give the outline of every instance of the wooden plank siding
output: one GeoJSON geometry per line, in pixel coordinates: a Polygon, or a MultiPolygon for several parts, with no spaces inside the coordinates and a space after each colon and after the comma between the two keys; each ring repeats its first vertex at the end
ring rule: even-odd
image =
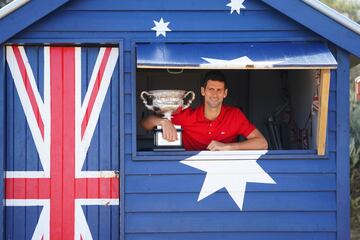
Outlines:
{"type": "MultiPolygon", "coordinates": [[[[121,199],[122,204],[120,222],[116,219],[108,224],[121,224],[120,239],[133,240],[143,239],[145,240],[182,239],[213,240],[217,239],[232,240],[244,239],[249,240],[300,240],[304,239],[329,240],[341,240],[344,233],[339,227],[338,208],[346,204],[339,204],[338,187],[341,187],[337,171],[344,171],[346,164],[338,166],[338,162],[346,148],[343,142],[339,147],[337,139],[342,139],[346,134],[347,125],[339,127],[340,114],[346,114],[346,109],[339,113],[337,109],[349,107],[340,98],[344,97],[347,86],[338,86],[347,83],[337,84],[337,77],[343,82],[345,76],[333,73],[330,85],[328,121],[327,156],[319,158],[313,153],[288,154],[285,150],[281,153],[264,156],[258,161],[262,168],[275,180],[277,184],[259,184],[251,183],[247,185],[243,211],[238,208],[224,189],[199,202],[197,198],[205,177],[205,173],[179,163],[179,156],[163,156],[137,155],[135,146],[136,112],[135,106],[136,96],[134,45],[137,41],[199,42],[246,42],[311,41],[324,39],[276,11],[258,0],[246,0],[240,14],[230,14],[230,8],[226,7],[227,1],[214,0],[185,2],[180,0],[169,1],[165,0],[147,1],[86,0],[70,2],[9,40],[9,43],[111,43],[124,42],[124,55],[120,57],[124,64],[121,74],[124,81],[122,86],[112,86],[120,89],[120,106],[124,107],[114,121],[123,121],[120,125],[123,129],[114,129],[120,132],[120,149],[114,149],[106,134],[111,134],[110,123],[104,118],[100,118],[100,124],[106,129],[106,133],[99,132],[93,137],[100,149],[89,150],[89,155],[96,157],[102,152],[112,151],[112,154],[120,154],[122,180],[121,199]],[[161,17],[170,22],[169,27],[172,31],[167,33],[167,38],[155,38],[153,19],[158,21],[161,17]],[[340,127],[342,133],[337,132],[340,127]]],[[[25,149],[27,144],[33,144],[24,133],[13,148],[25,149]]],[[[20,155],[15,158],[23,159],[37,153],[30,151],[25,152],[7,148],[10,153],[20,155]]],[[[87,206],[88,219],[98,218],[102,213],[97,209],[87,206]]],[[[15,112],[7,115],[25,122],[23,114],[15,112]]],[[[27,166],[26,160],[22,163],[24,169],[38,169],[40,166],[27,166]]],[[[16,228],[16,220],[10,217],[6,220],[16,228]]],[[[26,124],[17,124],[19,131],[25,131],[26,124]]],[[[101,229],[93,235],[95,239],[101,239],[101,229]]],[[[105,109],[106,114],[113,115],[113,109],[105,109]]],[[[18,211],[40,211],[36,208],[18,211]]],[[[348,66],[340,65],[341,72],[348,66]]],[[[15,141],[10,135],[7,141],[15,141]]],[[[8,119],[10,125],[15,119],[8,119]]],[[[99,224],[93,219],[93,225],[99,224]]],[[[13,95],[6,97],[13,99],[13,95]]]]}
{"type": "MultiPolygon", "coordinates": [[[[5,108],[6,102],[5,91],[6,87],[5,80],[5,56],[4,45],[1,44],[0,47],[0,103],[0,187],[0,199],[3,200],[4,198],[4,185],[4,169],[5,155],[6,133],[5,128],[6,130],[5,119],[5,108]]],[[[4,220],[4,208],[3,204],[0,204],[0,226],[4,226],[5,221],[4,220]]],[[[0,239],[2,240],[4,235],[4,229],[5,228],[1,227],[0,235],[0,239]]]]}
{"type": "MultiPolygon", "coordinates": [[[[120,121],[120,99],[119,95],[120,83],[119,79],[121,70],[120,65],[116,64],[109,88],[104,100],[89,148],[82,171],[119,171],[120,153],[119,135],[122,131],[119,125],[120,121]]],[[[6,171],[43,171],[33,137],[30,130],[13,78],[8,66],[6,66],[6,78],[4,82],[6,95],[6,106],[5,113],[0,116],[6,116],[6,145],[6,150],[0,153],[6,153],[4,164],[6,171]]],[[[7,206],[5,213],[4,235],[6,239],[31,239],[43,208],[42,206],[7,206]]],[[[97,205],[84,205],[82,207],[94,239],[119,239],[120,213],[119,206],[97,205]]],[[[25,50],[36,81],[37,86],[42,99],[44,99],[44,45],[26,46],[25,50]]],[[[99,51],[99,47],[87,47],[83,46],[81,50],[82,57],[81,80],[81,102],[85,97],[99,51]]],[[[84,192],[86,197],[91,196],[96,191],[106,194],[106,187],[99,181],[92,185],[90,180],[85,183],[83,189],[75,189],[74,193],[84,192]]],[[[40,195],[46,188],[40,185],[32,188],[40,195]]],[[[30,185],[28,179],[23,179],[24,193],[30,185]]],[[[66,136],[71,129],[63,128],[61,133],[66,136]]],[[[67,151],[65,148],[59,155],[64,156],[67,151]]],[[[65,186],[61,189],[56,190],[64,193],[65,186]]],[[[70,181],[66,176],[63,181],[70,181]]],[[[68,108],[70,106],[64,106],[62,110],[68,108]]],[[[63,172],[56,173],[65,176],[63,172]]],[[[15,188],[17,184],[9,185],[15,188]]],[[[67,119],[61,115],[59,118],[67,119]]],[[[59,205],[65,205],[62,201],[59,205]]],[[[65,163],[63,169],[67,168],[65,163]]]]}
{"type": "Polygon", "coordinates": [[[338,224],[337,229],[337,235],[338,239],[349,239],[350,219],[350,209],[349,205],[350,199],[350,166],[349,155],[350,117],[348,104],[350,99],[349,94],[350,82],[349,84],[350,74],[350,70],[349,53],[339,48],[337,52],[337,56],[339,64],[339,69],[337,72],[337,77],[338,82],[337,87],[337,94],[336,129],[337,129],[335,138],[339,140],[336,147],[337,179],[337,220],[338,224]]]}

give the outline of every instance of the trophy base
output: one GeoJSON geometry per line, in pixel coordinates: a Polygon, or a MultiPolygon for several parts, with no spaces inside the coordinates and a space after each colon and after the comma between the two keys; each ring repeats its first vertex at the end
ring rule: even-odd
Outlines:
{"type": "Polygon", "coordinates": [[[180,126],[175,125],[175,127],[177,131],[177,140],[172,142],[170,142],[166,140],[162,137],[162,129],[159,125],[155,130],[154,137],[154,144],[155,146],[154,151],[183,151],[184,149],[182,145],[182,130],[180,126]]]}

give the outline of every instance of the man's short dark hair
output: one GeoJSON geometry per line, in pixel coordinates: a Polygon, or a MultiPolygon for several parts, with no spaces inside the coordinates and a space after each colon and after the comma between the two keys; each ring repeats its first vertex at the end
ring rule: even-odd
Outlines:
{"type": "Polygon", "coordinates": [[[225,83],[224,84],[225,89],[227,89],[227,82],[225,76],[221,71],[217,70],[212,70],[208,72],[207,72],[203,80],[202,85],[205,89],[206,88],[207,82],[210,80],[217,81],[225,83]]]}

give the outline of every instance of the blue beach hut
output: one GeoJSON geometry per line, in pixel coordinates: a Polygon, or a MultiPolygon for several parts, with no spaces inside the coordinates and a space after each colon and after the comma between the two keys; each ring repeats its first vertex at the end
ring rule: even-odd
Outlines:
{"type": "Polygon", "coordinates": [[[360,26],[316,0],[209,0],[205,1],[85,0],[14,0],[0,9],[0,173],[0,198],[4,200],[0,210],[1,239],[117,239],[136,240],[195,239],[258,240],[349,239],[349,69],[360,58],[360,26]],[[151,112],[146,109],[140,97],[142,91],[161,89],[179,89],[195,91],[196,97],[192,107],[201,104],[199,92],[202,77],[209,69],[221,69],[227,78],[230,92],[226,103],[239,107],[264,134],[269,143],[269,151],[194,152],[179,150],[154,151],[154,134],[139,127],[139,121],[151,112]]]}

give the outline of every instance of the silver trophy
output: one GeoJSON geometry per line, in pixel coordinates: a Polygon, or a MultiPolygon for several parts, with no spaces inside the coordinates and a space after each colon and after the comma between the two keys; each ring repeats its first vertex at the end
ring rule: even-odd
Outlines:
{"type": "MultiPolygon", "coordinates": [[[[181,107],[182,111],[183,110],[189,107],[195,98],[195,94],[193,91],[175,90],[153,90],[151,91],[142,91],[140,96],[146,108],[158,114],[162,114],[164,118],[171,120],[172,114],[181,107]]],[[[162,138],[162,130],[160,126],[155,129],[155,133],[154,142],[156,147],[165,148],[169,147],[176,148],[182,148],[182,131],[181,126],[174,125],[177,131],[178,138],[175,142],[170,142],[162,138]]]]}

